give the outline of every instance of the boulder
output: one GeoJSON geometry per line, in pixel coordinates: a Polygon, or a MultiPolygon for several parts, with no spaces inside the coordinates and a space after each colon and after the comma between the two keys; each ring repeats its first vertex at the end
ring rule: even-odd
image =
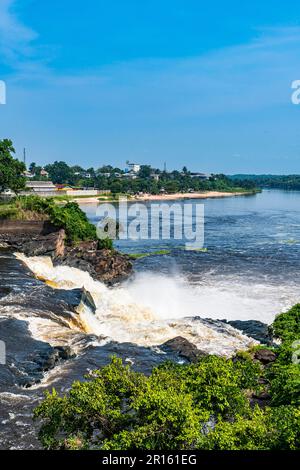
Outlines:
{"type": "Polygon", "coordinates": [[[254,357],[255,359],[265,365],[272,363],[276,361],[276,355],[273,351],[266,349],[260,349],[255,352],[254,357]]]}
{"type": "Polygon", "coordinates": [[[207,355],[206,353],[198,349],[194,344],[190,342],[184,337],[178,336],[164,343],[160,346],[163,351],[176,353],[179,356],[191,362],[196,362],[199,358],[207,355]]]}
{"type": "Polygon", "coordinates": [[[59,346],[54,348],[48,343],[34,339],[31,334],[28,328],[28,324],[24,321],[12,318],[0,319],[0,339],[6,343],[6,363],[0,367],[0,392],[7,389],[8,386],[18,385],[27,388],[41,381],[45,372],[54,368],[59,361],[68,359],[75,356],[73,352],[68,346],[59,346]]]}

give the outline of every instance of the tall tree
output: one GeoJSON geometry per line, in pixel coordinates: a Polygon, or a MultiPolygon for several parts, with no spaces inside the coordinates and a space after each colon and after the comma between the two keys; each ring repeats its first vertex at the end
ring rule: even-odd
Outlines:
{"type": "Polygon", "coordinates": [[[8,139],[3,139],[5,140],[0,140],[0,192],[6,189],[10,189],[16,193],[24,189],[26,185],[26,179],[23,174],[26,170],[25,164],[14,158],[13,155],[15,152],[12,141],[8,139]]]}
{"type": "Polygon", "coordinates": [[[51,179],[55,184],[70,184],[72,179],[73,174],[71,169],[65,162],[61,161],[60,162],[56,161],[54,163],[46,166],[45,169],[48,172],[51,179]]]}

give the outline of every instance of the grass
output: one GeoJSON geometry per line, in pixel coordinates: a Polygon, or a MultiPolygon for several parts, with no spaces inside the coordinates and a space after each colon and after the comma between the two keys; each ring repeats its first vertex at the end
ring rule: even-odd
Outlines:
{"type": "Polygon", "coordinates": [[[5,220],[24,220],[31,221],[29,220],[35,221],[46,220],[50,218],[46,214],[24,209],[19,201],[14,199],[8,203],[0,203],[0,219],[5,220]]]}

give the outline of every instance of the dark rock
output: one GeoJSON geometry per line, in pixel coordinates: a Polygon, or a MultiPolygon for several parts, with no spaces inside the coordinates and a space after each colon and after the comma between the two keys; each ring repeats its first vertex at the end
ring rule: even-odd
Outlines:
{"type": "Polygon", "coordinates": [[[0,298],[5,297],[11,292],[11,289],[8,287],[0,287],[0,298]]]}
{"type": "Polygon", "coordinates": [[[257,394],[255,393],[253,393],[252,398],[259,400],[265,401],[269,401],[271,400],[271,396],[268,392],[264,391],[261,392],[257,394]]]}
{"type": "Polygon", "coordinates": [[[22,386],[27,388],[41,381],[45,372],[51,370],[57,365],[59,361],[69,359],[76,356],[69,346],[59,346],[54,348],[48,343],[34,339],[29,332],[27,323],[25,321],[9,318],[7,319],[0,319],[0,337],[6,346],[6,363],[0,366],[0,392],[7,389],[10,386],[17,385],[22,386]]]}
{"type": "Polygon", "coordinates": [[[272,336],[269,330],[269,326],[262,322],[254,320],[242,321],[238,320],[234,321],[230,321],[222,320],[224,322],[241,331],[246,335],[258,341],[263,344],[271,345],[273,340],[272,336]]]}
{"type": "Polygon", "coordinates": [[[260,362],[265,365],[272,363],[276,361],[276,355],[273,351],[266,349],[260,349],[256,351],[254,355],[254,358],[260,362]]]}
{"type": "Polygon", "coordinates": [[[57,265],[65,265],[80,269],[89,273],[94,278],[102,282],[105,282],[109,284],[120,281],[128,276],[132,270],[132,264],[128,256],[113,250],[101,249],[102,250],[95,249],[96,245],[96,242],[84,242],[72,247],[66,247],[65,256],[56,258],[54,262],[57,265]]]}
{"type": "Polygon", "coordinates": [[[179,356],[184,358],[191,362],[196,362],[199,358],[207,355],[206,353],[200,350],[193,344],[183,337],[178,336],[178,337],[172,339],[166,342],[159,347],[164,351],[169,352],[175,352],[179,356]]]}
{"type": "Polygon", "coordinates": [[[89,273],[95,279],[110,284],[121,281],[127,277],[132,270],[132,264],[129,257],[114,250],[102,249],[98,250],[98,241],[92,241],[82,242],[72,246],[65,246],[65,231],[53,226],[47,221],[0,221],[0,243],[4,244],[14,251],[18,251],[23,253],[27,256],[49,256],[53,259],[55,264],[65,265],[79,269],[89,273]]]}
{"type": "Polygon", "coordinates": [[[59,257],[64,255],[65,245],[64,247],[65,234],[65,230],[60,230],[51,234],[23,243],[22,246],[22,252],[27,256],[49,256],[53,258],[59,257]]]}
{"type": "Polygon", "coordinates": [[[59,359],[66,360],[76,357],[76,355],[70,346],[57,346],[59,347],[55,347],[54,350],[57,351],[59,359]]]}
{"type": "Polygon", "coordinates": [[[27,256],[50,256],[53,258],[64,255],[65,232],[63,229],[59,230],[45,222],[38,222],[38,225],[32,220],[33,227],[29,226],[27,221],[24,227],[20,222],[16,221],[20,226],[17,225],[14,232],[13,229],[14,226],[3,227],[4,231],[0,233],[0,241],[12,250],[15,251],[19,251],[23,253],[27,256]],[[19,231],[23,227],[23,232],[19,231]]]}

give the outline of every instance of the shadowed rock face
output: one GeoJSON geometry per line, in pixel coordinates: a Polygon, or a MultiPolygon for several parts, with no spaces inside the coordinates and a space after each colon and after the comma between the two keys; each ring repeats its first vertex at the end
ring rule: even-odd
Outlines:
{"type": "Polygon", "coordinates": [[[97,242],[83,242],[73,247],[65,247],[65,256],[57,257],[54,261],[54,265],[65,265],[83,270],[89,273],[94,279],[110,284],[123,280],[132,272],[132,264],[129,257],[116,251],[114,251],[105,249],[97,250],[97,242]]]}
{"type": "Polygon", "coordinates": [[[48,221],[18,221],[2,220],[0,223],[0,242],[5,244],[14,251],[19,251],[23,253],[27,256],[50,256],[54,258],[58,256],[63,256],[65,247],[65,230],[59,230],[48,221]]]}
{"type": "Polygon", "coordinates": [[[114,250],[98,249],[98,241],[84,242],[79,243],[74,246],[69,246],[65,244],[65,230],[59,230],[47,221],[0,221],[0,244],[4,244],[14,251],[21,252],[30,257],[35,256],[49,256],[53,259],[54,264],[64,265],[80,269],[89,273],[95,279],[110,284],[123,280],[132,272],[132,266],[129,257],[114,250]]]}
{"type": "Polygon", "coordinates": [[[229,324],[235,328],[241,331],[246,335],[264,344],[268,345],[272,345],[273,341],[273,338],[268,325],[262,322],[255,320],[240,321],[240,320],[231,321],[221,320],[229,324]]]}
{"type": "Polygon", "coordinates": [[[28,330],[28,324],[24,321],[19,320],[12,318],[0,318],[0,334],[1,340],[5,342],[6,348],[6,364],[1,366],[0,371],[0,392],[7,389],[12,386],[16,385],[24,387],[29,387],[39,382],[43,377],[45,372],[53,368],[61,360],[75,357],[70,347],[59,347],[53,348],[48,343],[37,340],[33,338],[28,330]]]}

